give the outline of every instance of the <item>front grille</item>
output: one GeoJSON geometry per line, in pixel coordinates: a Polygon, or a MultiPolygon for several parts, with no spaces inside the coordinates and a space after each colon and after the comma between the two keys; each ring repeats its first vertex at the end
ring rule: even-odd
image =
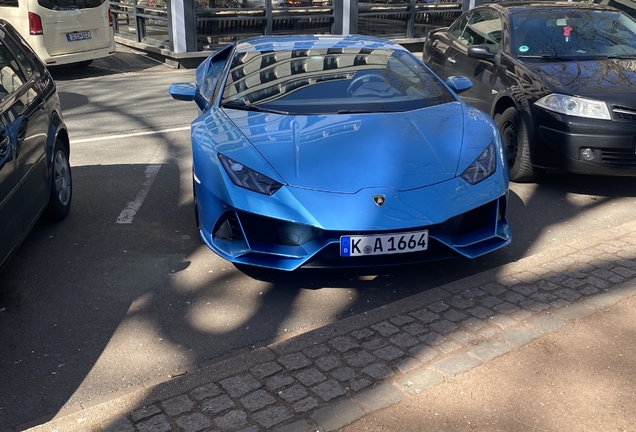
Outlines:
{"type": "Polygon", "coordinates": [[[636,155],[633,149],[602,149],[602,158],[601,160],[602,164],[611,167],[623,169],[631,169],[636,170],[636,155]]]}
{"type": "Polygon", "coordinates": [[[616,120],[629,121],[636,121],[636,109],[632,108],[623,107],[615,106],[612,111],[616,120]]]}

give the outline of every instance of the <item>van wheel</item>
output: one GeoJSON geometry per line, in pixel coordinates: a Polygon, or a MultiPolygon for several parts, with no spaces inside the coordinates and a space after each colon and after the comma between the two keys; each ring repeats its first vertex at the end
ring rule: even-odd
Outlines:
{"type": "Polygon", "coordinates": [[[51,170],[51,177],[50,198],[49,203],[45,211],[45,217],[52,221],[58,221],[64,219],[68,214],[70,209],[72,197],[72,183],[71,170],[69,162],[68,152],[62,142],[56,138],[53,154],[53,158],[51,170]]]}
{"type": "Polygon", "coordinates": [[[516,182],[527,182],[531,181],[535,178],[536,174],[531,162],[529,142],[527,126],[515,107],[507,108],[503,113],[496,115],[494,119],[498,126],[502,139],[502,141],[508,164],[509,174],[510,180],[516,182]]]}

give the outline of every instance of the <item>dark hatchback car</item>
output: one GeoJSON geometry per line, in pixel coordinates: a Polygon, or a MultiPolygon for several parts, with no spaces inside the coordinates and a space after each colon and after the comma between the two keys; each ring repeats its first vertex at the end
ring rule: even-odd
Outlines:
{"type": "Polygon", "coordinates": [[[0,268],[25,238],[36,222],[43,214],[51,220],[61,220],[68,214],[71,203],[71,172],[69,162],[69,138],[62,117],[59,99],[54,81],[46,68],[13,27],[0,18],[0,268]]]}
{"type": "Polygon", "coordinates": [[[469,103],[491,115],[498,125],[507,154],[510,177],[513,181],[531,181],[541,169],[549,168],[584,174],[619,175],[636,175],[636,21],[625,13],[610,7],[590,3],[506,2],[479,6],[463,14],[448,28],[432,31],[424,44],[424,61],[443,78],[455,75],[467,76],[473,81],[473,88],[460,95],[469,103]]]}

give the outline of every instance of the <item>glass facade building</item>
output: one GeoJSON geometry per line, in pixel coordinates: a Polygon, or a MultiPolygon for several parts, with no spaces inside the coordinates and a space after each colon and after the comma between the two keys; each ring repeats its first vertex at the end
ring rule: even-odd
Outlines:
{"type": "Polygon", "coordinates": [[[442,26],[447,26],[465,10],[474,5],[474,0],[368,0],[364,1],[350,0],[116,0],[110,0],[116,35],[121,40],[142,44],[171,53],[177,57],[185,53],[205,53],[234,41],[261,35],[320,34],[357,34],[380,37],[404,43],[417,43],[423,40],[430,29],[442,26]]]}

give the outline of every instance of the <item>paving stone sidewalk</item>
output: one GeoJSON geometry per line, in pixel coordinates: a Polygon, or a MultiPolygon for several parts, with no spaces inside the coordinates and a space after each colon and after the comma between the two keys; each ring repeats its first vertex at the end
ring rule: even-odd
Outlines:
{"type": "Polygon", "coordinates": [[[430,388],[566,325],[568,321],[581,319],[636,293],[636,225],[636,221],[613,229],[598,231],[587,238],[454,283],[449,284],[260,349],[214,364],[192,368],[183,375],[164,382],[147,383],[85,406],[69,408],[47,423],[34,427],[33,431],[105,432],[232,431],[250,432],[335,431],[373,412],[418,395],[430,388]]]}

